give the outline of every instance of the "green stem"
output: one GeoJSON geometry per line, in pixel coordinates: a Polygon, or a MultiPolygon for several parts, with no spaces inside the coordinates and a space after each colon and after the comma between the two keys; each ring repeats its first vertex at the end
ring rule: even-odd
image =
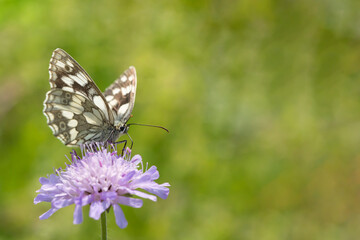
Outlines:
{"type": "Polygon", "coordinates": [[[106,211],[104,211],[101,215],[101,225],[102,233],[102,237],[101,239],[103,240],[107,240],[107,228],[106,215],[106,211]]]}

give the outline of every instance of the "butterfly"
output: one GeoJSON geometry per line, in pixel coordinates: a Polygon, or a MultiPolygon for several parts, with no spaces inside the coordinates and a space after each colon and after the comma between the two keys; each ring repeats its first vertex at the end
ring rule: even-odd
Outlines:
{"type": "MultiPolygon", "coordinates": [[[[129,128],[127,124],[134,106],[135,100],[137,80],[135,67],[131,66],[111,85],[102,93],[95,83],[82,67],[67,53],[58,47],[53,53],[50,60],[49,69],[50,81],[51,90],[46,93],[43,112],[47,119],[47,123],[56,137],[64,144],[71,147],[93,142],[115,143],[120,136],[126,134],[129,128]]],[[[126,144],[126,140],[122,141],[126,144]]]]}

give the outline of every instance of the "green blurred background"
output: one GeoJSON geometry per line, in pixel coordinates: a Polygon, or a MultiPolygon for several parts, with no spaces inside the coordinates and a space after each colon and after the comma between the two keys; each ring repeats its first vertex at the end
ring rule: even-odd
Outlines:
{"type": "Polygon", "coordinates": [[[170,198],[156,202],[145,201],[142,209],[123,207],[129,226],[123,230],[116,227],[113,214],[109,215],[109,239],[328,239],[359,239],[360,229],[360,2],[347,0],[311,1],[272,0],[214,1],[119,1],[115,0],[95,1],[43,1],[39,0],[19,1],[1,0],[0,6],[0,239],[100,239],[100,222],[88,218],[88,207],[84,211],[84,224],[72,225],[73,206],[61,210],[48,219],[41,221],[37,218],[51,206],[45,203],[33,205],[36,190],[40,188],[39,178],[52,172],[54,168],[63,167],[70,149],[64,146],[53,136],[42,113],[42,103],[49,88],[48,77],[48,65],[53,50],[59,47],[71,54],[90,74],[102,91],[130,65],[136,66],[138,77],[137,98],[131,122],[163,125],[171,130],[170,135],[157,129],[132,126],[130,133],[135,142],[133,152],[141,154],[145,162],[158,166],[161,176],[158,182],[170,182],[170,198]]]}

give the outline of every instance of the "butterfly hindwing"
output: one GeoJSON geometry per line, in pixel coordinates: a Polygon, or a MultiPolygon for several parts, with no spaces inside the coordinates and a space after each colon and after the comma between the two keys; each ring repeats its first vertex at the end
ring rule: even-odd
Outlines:
{"type": "Polygon", "coordinates": [[[111,109],[114,113],[115,119],[115,123],[119,123],[125,124],[130,117],[134,106],[135,100],[137,80],[136,72],[135,68],[131,66],[111,85],[105,90],[104,95],[111,109]]]}
{"type": "Polygon", "coordinates": [[[47,118],[47,122],[56,137],[67,146],[74,146],[89,141],[104,141],[112,133],[108,130],[110,125],[101,109],[97,107],[94,103],[85,97],[79,94],[62,90],[63,89],[54,89],[48,92],[44,104],[44,113],[47,118]]]}

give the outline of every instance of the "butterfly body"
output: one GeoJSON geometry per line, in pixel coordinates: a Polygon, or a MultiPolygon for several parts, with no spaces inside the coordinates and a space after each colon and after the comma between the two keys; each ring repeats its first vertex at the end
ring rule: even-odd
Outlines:
{"type": "Polygon", "coordinates": [[[136,87],[137,81],[135,67],[130,67],[111,85],[102,93],[91,78],[85,71],[71,56],[61,49],[56,49],[53,53],[49,66],[50,82],[51,89],[46,95],[43,112],[47,119],[47,123],[52,130],[54,135],[67,146],[76,146],[84,143],[93,142],[106,142],[115,143],[120,136],[127,133],[128,127],[126,124],[130,117],[135,101],[136,87]]]}

